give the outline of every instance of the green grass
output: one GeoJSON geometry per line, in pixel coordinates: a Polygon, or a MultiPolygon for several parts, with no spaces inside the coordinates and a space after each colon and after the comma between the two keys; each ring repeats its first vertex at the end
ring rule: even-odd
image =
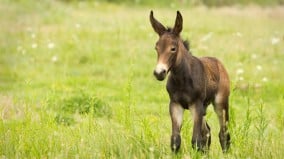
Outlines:
{"type": "Polygon", "coordinates": [[[132,7],[99,2],[84,2],[65,3],[57,1],[15,1],[1,0],[0,5],[0,115],[0,158],[7,158],[281,158],[284,154],[284,145],[282,141],[284,134],[284,86],[283,82],[284,54],[284,11],[283,7],[267,8],[252,7],[207,9],[203,7],[189,8],[168,8],[132,7]],[[180,9],[184,19],[183,37],[190,40],[193,54],[197,56],[214,56],[222,60],[231,77],[230,113],[231,117],[230,128],[232,143],[231,151],[227,154],[222,154],[218,139],[218,121],[211,106],[207,111],[207,118],[212,130],[212,143],[209,155],[203,156],[191,149],[192,122],[190,113],[186,111],[182,132],[182,150],[178,155],[171,154],[170,147],[171,124],[168,109],[168,97],[165,87],[165,82],[157,82],[151,73],[156,64],[156,56],[154,45],[158,37],[151,28],[148,17],[152,8],[156,16],[163,24],[173,25],[176,11],[180,9]]]}

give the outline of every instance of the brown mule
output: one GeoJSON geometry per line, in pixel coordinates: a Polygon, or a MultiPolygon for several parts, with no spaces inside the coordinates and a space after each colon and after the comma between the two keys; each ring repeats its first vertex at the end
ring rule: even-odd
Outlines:
{"type": "Polygon", "coordinates": [[[158,54],[158,62],[154,72],[155,77],[160,81],[164,80],[170,71],[166,87],[170,98],[169,108],[172,124],[171,149],[176,152],[179,150],[181,142],[180,132],[181,130],[184,109],[188,109],[192,112],[194,125],[193,130],[192,141],[191,141],[193,148],[204,152],[208,150],[211,142],[210,128],[205,119],[206,111],[207,106],[212,103],[219,120],[220,127],[219,138],[223,152],[225,152],[229,149],[230,143],[230,135],[228,131],[229,111],[229,105],[230,83],[228,74],[220,61],[213,57],[207,57],[197,58],[191,54],[187,41],[183,41],[180,36],[182,30],[183,24],[182,16],[178,10],[177,13],[175,24],[173,28],[166,28],[154,18],[152,10],[150,16],[150,22],[155,32],[159,35],[159,39],[156,44],[155,48],[158,54]]]}

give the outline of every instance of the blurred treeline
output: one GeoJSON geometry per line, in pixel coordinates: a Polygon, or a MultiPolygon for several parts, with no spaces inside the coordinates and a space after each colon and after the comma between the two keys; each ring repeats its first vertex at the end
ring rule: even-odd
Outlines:
{"type": "MultiPolygon", "coordinates": [[[[95,1],[100,2],[106,2],[122,4],[136,5],[153,6],[162,6],[166,7],[168,6],[170,7],[179,5],[184,6],[184,5],[189,6],[203,5],[211,7],[225,6],[242,5],[240,6],[251,5],[269,6],[284,5],[284,0],[95,0],[95,1]]],[[[92,1],[94,2],[94,0],[61,0],[66,2],[83,1],[92,1]]]]}

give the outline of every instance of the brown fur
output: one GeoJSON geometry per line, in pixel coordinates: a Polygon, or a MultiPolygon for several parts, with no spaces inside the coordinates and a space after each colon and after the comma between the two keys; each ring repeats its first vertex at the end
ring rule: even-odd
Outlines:
{"type": "Polygon", "coordinates": [[[171,147],[173,151],[177,151],[180,147],[181,141],[180,132],[182,123],[183,109],[190,109],[193,115],[194,126],[192,140],[192,146],[202,151],[208,150],[211,142],[210,128],[208,124],[205,120],[206,110],[207,106],[212,103],[214,105],[214,109],[219,119],[220,127],[219,137],[221,146],[223,151],[227,151],[230,145],[230,136],[227,129],[227,125],[229,120],[229,102],[230,86],[228,74],[220,61],[213,57],[207,57],[197,58],[190,53],[187,43],[180,38],[180,33],[182,30],[182,17],[178,10],[174,29],[166,28],[154,18],[152,10],[150,16],[150,21],[155,31],[159,35],[159,39],[156,44],[156,48],[158,55],[158,63],[163,64],[163,68],[157,67],[154,72],[154,74],[158,80],[164,80],[168,72],[170,72],[167,83],[167,89],[170,99],[170,113],[172,121],[172,128],[171,147]]]}

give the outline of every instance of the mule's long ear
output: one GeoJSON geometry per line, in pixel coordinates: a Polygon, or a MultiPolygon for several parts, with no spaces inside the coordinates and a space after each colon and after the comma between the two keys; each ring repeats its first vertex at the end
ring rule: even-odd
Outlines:
{"type": "Polygon", "coordinates": [[[153,15],[153,11],[151,9],[150,16],[150,21],[153,28],[156,33],[160,36],[166,31],[166,29],[160,22],[155,19],[153,15]]]}
{"type": "Polygon", "coordinates": [[[183,24],[183,19],[181,14],[178,10],[177,13],[175,24],[173,29],[173,33],[177,35],[179,35],[182,30],[183,24]]]}

